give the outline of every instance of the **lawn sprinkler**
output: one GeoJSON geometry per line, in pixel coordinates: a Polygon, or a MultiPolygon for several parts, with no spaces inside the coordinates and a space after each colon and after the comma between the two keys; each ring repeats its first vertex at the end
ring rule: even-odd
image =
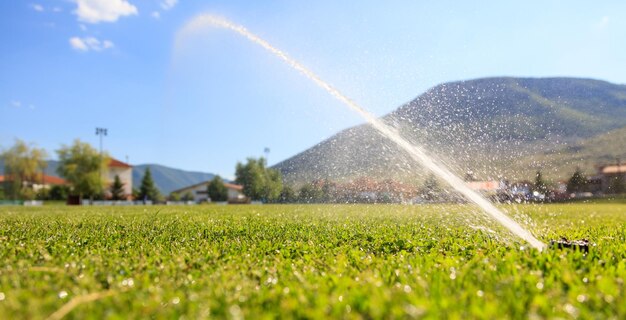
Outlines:
{"type": "Polygon", "coordinates": [[[559,240],[550,240],[550,248],[569,249],[578,250],[585,253],[589,251],[590,244],[589,240],[585,239],[579,240],[569,240],[564,237],[559,240]]]}

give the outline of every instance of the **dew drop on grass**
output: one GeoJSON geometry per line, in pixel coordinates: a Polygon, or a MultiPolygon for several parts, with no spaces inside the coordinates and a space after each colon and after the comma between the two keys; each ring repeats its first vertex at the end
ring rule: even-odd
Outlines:
{"type": "Polygon", "coordinates": [[[172,299],[172,304],[176,305],[180,303],[180,298],[178,297],[176,297],[172,299]]]}
{"type": "Polygon", "coordinates": [[[539,282],[536,284],[536,288],[540,290],[541,290],[545,287],[544,286],[543,282],[539,282]]]}
{"type": "Polygon", "coordinates": [[[564,310],[569,314],[575,317],[577,316],[578,312],[578,310],[572,305],[568,303],[564,306],[564,310]]]}
{"type": "Polygon", "coordinates": [[[476,293],[476,294],[478,297],[482,297],[484,296],[484,292],[482,290],[478,290],[476,293]]]}
{"type": "Polygon", "coordinates": [[[61,291],[60,293],[59,291],[58,297],[61,299],[63,299],[67,297],[68,295],[69,294],[65,291],[61,291]]]}

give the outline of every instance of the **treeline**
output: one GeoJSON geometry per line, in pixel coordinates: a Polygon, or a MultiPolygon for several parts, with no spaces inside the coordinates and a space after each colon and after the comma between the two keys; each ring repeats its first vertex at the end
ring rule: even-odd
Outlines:
{"type": "Polygon", "coordinates": [[[76,197],[80,200],[84,198],[94,200],[106,199],[113,200],[125,200],[130,198],[140,200],[162,201],[163,197],[155,186],[149,169],[146,170],[139,189],[133,189],[131,196],[124,193],[124,184],[117,175],[110,183],[106,178],[110,158],[108,154],[99,152],[89,144],[76,139],[71,145],[62,145],[56,152],[59,159],[59,164],[56,173],[65,180],[65,184],[58,184],[47,187],[45,171],[47,164],[46,159],[48,155],[46,151],[18,139],[13,146],[3,152],[0,156],[4,163],[4,179],[0,189],[0,199],[21,200],[65,200],[69,197],[76,197]]]}

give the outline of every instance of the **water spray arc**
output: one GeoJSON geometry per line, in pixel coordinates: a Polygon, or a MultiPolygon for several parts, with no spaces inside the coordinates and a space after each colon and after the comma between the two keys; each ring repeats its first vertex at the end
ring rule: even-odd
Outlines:
{"type": "Polygon", "coordinates": [[[262,47],[282,60],[294,69],[303,74],[317,85],[347,106],[363,118],[382,135],[395,143],[404,150],[417,162],[445,181],[455,190],[480,207],[490,216],[514,234],[527,242],[533,247],[539,250],[543,250],[547,246],[528,231],[497,208],[488,200],[478,193],[469,188],[464,182],[443,165],[434,159],[428,156],[422,147],[414,145],[400,135],[391,127],[386,124],[340,92],[304,66],[290,57],[285,53],[271,45],[266,41],[252,33],[242,26],[234,24],[227,20],[217,16],[207,14],[198,16],[185,25],[178,35],[176,40],[180,40],[183,36],[196,30],[200,30],[206,27],[216,27],[231,30],[262,47]]]}

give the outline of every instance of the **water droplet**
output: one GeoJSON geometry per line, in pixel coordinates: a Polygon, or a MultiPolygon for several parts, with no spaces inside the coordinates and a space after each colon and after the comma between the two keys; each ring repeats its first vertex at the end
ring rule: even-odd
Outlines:
{"type": "Polygon", "coordinates": [[[564,310],[569,314],[574,316],[578,316],[577,315],[578,310],[572,305],[571,304],[567,304],[564,306],[564,310]]]}
{"type": "Polygon", "coordinates": [[[476,294],[478,297],[482,297],[484,296],[484,292],[482,290],[478,290],[476,293],[476,294]]]}
{"type": "Polygon", "coordinates": [[[172,299],[172,304],[173,304],[175,305],[180,303],[180,298],[178,297],[176,297],[172,299]]]}
{"type": "Polygon", "coordinates": [[[541,290],[545,287],[544,286],[543,282],[539,282],[536,284],[536,288],[540,290],[541,290]]]}
{"type": "Polygon", "coordinates": [[[343,300],[343,296],[339,296],[338,299],[341,303],[343,300]]]}
{"type": "Polygon", "coordinates": [[[60,293],[59,291],[58,297],[61,299],[63,299],[67,297],[68,295],[69,294],[65,291],[61,291],[60,293]]]}

